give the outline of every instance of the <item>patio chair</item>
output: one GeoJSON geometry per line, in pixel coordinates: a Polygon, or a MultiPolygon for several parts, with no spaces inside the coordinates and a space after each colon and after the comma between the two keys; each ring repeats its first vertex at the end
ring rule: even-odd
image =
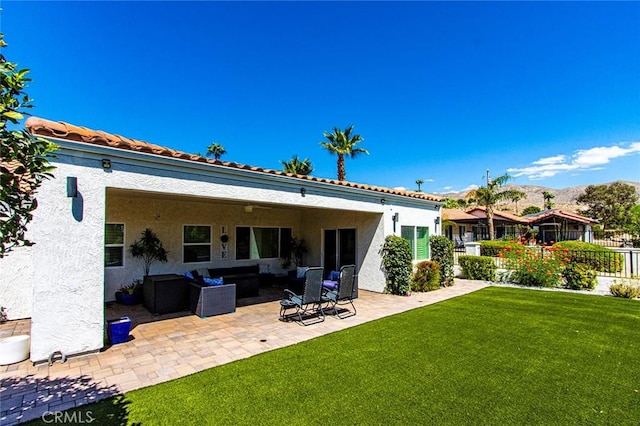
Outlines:
{"type": "Polygon", "coordinates": [[[280,303],[280,320],[286,320],[291,319],[291,317],[297,315],[299,322],[305,326],[317,322],[322,322],[325,318],[325,314],[322,307],[323,302],[322,293],[323,271],[323,267],[313,267],[306,270],[305,277],[304,287],[302,295],[297,295],[289,289],[285,289],[285,297],[280,303]],[[310,313],[317,313],[317,321],[309,322],[304,321],[303,316],[310,313]],[[293,314],[287,315],[286,311],[295,308],[297,311],[293,314]]]}
{"type": "Polygon", "coordinates": [[[463,248],[465,247],[465,243],[463,239],[459,236],[455,236],[454,239],[454,247],[457,248],[463,248]]]}
{"type": "Polygon", "coordinates": [[[346,265],[341,267],[340,272],[340,276],[337,289],[326,292],[323,296],[323,301],[328,302],[335,316],[341,319],[356,315],[357,311],[353,303],[355,276],[355,265],[346,265]],[[346,305],[350,303],[354,311],[352,312],[344,308],[348,314],[344,315],[340,313],[338,306],[346,305]]]}

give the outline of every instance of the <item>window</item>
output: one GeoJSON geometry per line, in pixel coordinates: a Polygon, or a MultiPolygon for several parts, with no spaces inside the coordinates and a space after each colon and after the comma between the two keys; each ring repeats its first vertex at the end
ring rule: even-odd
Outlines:
{"type": "Polygon", "coordinates": [[[414,261],[415,260],[425,260],[429,258],[429,228],[427,227],[401,226],[401,237],[409,241],[411,248],[414,261]]]}
{"type": "Polygon", "coordinates": [[[184,225],[183,230],[183,263],[209,262],[211,259],[211,226],[205,225],[184,225]]]}
{"type": "Polygon", "coordinates": [[[105,224],[105,267],[120,267],[124,266],[124,224],[105,224]]]}
{"type": "Polygon", "coordinates": [[[290,245],[291,235],[291,228],[263,227],[236,227],[236,260],[249,259],[256,259],[279,258],[287,255],[286,250],[290,245]]]}

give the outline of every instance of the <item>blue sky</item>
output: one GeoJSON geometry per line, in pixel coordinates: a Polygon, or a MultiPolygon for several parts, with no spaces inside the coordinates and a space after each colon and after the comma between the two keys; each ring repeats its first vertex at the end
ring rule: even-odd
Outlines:
{"type": "Polygon", "coordinates": [[[203,152],[213,140],[228,149],[224,160],[277,169],[295,154],[312,159],[317,177],[336,177],[336,160],[320,147],[324,131],[353,124],[370,155],[347,161],[347,180],[375,185],[416,189],[415,179],[426,181],[421,188],[427,192],[457,191],[482,183],[486,168],[495,176],[509,171],[518,183],[559,188],[581,184],[597,184],[619,179],[640,181],[640,2],[394,2],[20,2],[4,0],[0,14],[1,29],[9,46],[3,51],[7,59],[33,71],[28,92],[35,101],[35,116],[111,132],[189,152],[203,152]]]}

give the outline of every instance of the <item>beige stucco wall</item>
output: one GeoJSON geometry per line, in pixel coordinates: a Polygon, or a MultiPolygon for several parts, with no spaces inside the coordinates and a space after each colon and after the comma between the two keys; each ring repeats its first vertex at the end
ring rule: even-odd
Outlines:
{"type": "MultiPolygon", "coordinates": [[[[125,223],[125,253],[128,246],[140,237],[140,233],[147,227],[152,228],[169,252],[167,263],[154,263],[151,267],[150,274],[180,273],[199,268],[229,267],[243,265],[269,265],[269,270],[274,273],[282,272],[280,259],[235,260],[235,226],[292,227],[292,235],[299,236],[301,210],[290,208],[254,208],[252,212],[246,212],[243,205],[233,205],[221,200],[203,198],[199,200],[189,200],[163,197],[158,198],[151,194],[138,193],[134,195],[107,195],[106,223],[125,223]],[[183,225],[211,225],[212,238],[211,261],[198,263],[183,263],[183,229],[183,225]],[[222,248],[220,241],[222,226],[227,228],[229,239],[227,246],[228,258],[221,259],[222,248]]],[[[126,252],[123,267],[113,267],[105,268],[105,301],[114,300],[114,293],[121,285],[131,283],[133,279],[141,279],[144,272],[143,261],[132,257],[126,252]]]]}
{"type": "MultiPolygon", "coordinates": [[[[183,224],[212,225],[214,261],[204,266],[226,266],[241,263],[235,261],[235,226],[284,226],[293,228],[293,235],[308,239],[309,261],[321,262],[321,229],[351,227],[357,228],[360,289],[383,291],[384,277],[380,269],[379,248],[387,235],[393,231],[392,213],[400,212],[400,221],[395,229],[398,235],[402,224],[433,227],[433,219],[440,214],[431,203],[390,195],[248,171],[231,169],[71,142],[53,140],[62,146],[53,162],[56,166],[55,179],[45,182],[37,196],[39,203],[28,236],[37,244],[30,249],[21,249],[0,261],[0,294],[6,302],[10,318],[28,316],[32,318],[31,361],[43,361],[55,350],[70,355],[99,349],[103,346],[104,326],[104,300],[111,300],[117,287],[143,275],[142,262],[126,256],[124,268],[104,268],[104,226],[106,222],[125,223],[126,246],[136,239],[143,228],[150,227],[158,234],[170,252],[168,264],[152,264],[152,273],[182,272],[193,267],[182,263],[182,228],[183,224]],[[229,260],[218,259],[220,225],[229,226],[229,260]],[[76,199],[66,197],[66,176],[77,176],[80,196],[76,199]],[[268,204],[272,209],[256,209],[247,214],[243,208],[248,202],[254,205],[268,204]],[[111,160],[111,169],[103,169],[101,161],[106,158],[111,160]]],[[[274,258],[271,266],[278,268],[280,260],[274,258]]]]}

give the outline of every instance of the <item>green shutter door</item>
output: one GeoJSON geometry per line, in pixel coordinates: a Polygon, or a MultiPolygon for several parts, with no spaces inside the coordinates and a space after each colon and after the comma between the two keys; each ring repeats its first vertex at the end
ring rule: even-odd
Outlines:
{"type": "Polygon", "coordinates": [[[416,256],[416,260],[424,260],[429,258],[429,227],[416,227],[417,234],[416,249],[417,249],[416,256]]]}
{"type": "Polygon", "coordinates": [[[410,246],[411,248],[412,256],[415,260],[415,253],[416,255],[415,246],[415,242],[414,227],[412,226],[402,226],[401,229],[401,237],[409,241],[410,246]]]}

